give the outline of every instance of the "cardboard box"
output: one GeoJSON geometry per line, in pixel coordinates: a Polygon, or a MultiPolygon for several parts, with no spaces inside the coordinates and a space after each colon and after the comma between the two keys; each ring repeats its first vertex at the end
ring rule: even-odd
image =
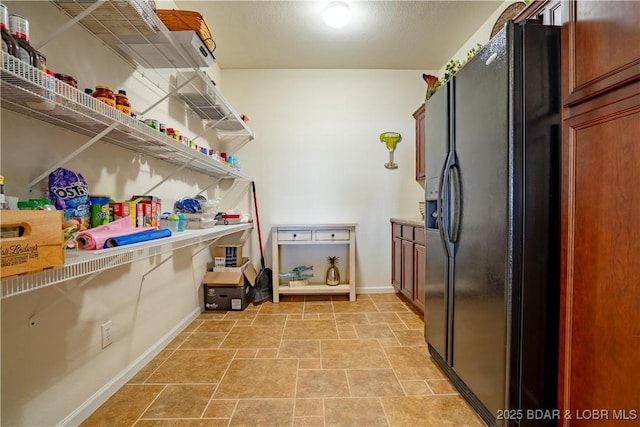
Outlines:
{"type": "Polygon", "coordinates": [[[255,294],[255,282],[257,273],[251,263],[247,263],[247,268],[242,272],[237,271],[227,272],[207,272],[202,280],[204,296],[204,306],[205,310],[233,311],[242,311],[253,301],[255,294]]]}
{"type": "Polygon", "coordinates": [[[4,278],[15,275],[34,272],[63,265],[64,260],[62,222],[63,214],[61,210],[52,211],[40,210],[0,210],[0,245],[1,249],[0,264],[0,277],[4,278]]]}
{"type": "Polygon", "coordinates": [[[214,267],[240,267],[243,263],[243,258],[242,254],[243,244],[236,244],[234,245],[226,245],[216,246],[214,252],[214,267]]]}
{"type": "Polygon", "coordinates": [[[242,265],[239,267],[234,267],[214,266],[213,270],[211,271],[218,272],[242,272],[246,271],[250,262],[249,258],[244,257],[242,261],[242,265]]]}

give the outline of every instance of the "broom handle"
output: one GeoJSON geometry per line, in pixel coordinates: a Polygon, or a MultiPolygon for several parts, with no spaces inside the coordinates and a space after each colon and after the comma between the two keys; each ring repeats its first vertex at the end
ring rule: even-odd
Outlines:
{"type": "Polygon", "coordinates": [[[252,188],[254,203],[255,210],[256,220],[258,231],[258,236],[260,249],[261,259],[261,264],[263,271],[265,268],[264,257],[262,244],[260,224],[258,210],[256,194],[255,183],[256,182],[252,181],[252,188]]]}

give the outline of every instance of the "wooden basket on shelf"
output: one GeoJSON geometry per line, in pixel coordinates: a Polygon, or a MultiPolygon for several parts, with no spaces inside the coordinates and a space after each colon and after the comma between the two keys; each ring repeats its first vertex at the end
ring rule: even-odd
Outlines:
{"type": "Polygon", "coordinates": [[[216,46],[212,34],[206,21],[200,13],[192,11],[169,9],[157,9],[157,15],[160,19],[170,31],[182,31],[191,30],[196,32],[212,54],[215,50],[216,46]]]}

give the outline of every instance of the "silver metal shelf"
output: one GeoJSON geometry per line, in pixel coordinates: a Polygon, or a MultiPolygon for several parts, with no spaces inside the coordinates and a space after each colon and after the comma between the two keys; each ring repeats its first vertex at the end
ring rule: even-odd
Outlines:
{"type": "Polygon", "coordinates": [[[122,265],[194,245],[201,244],[207,244],[224,236],[252,229],[253,223],[245,223],[236,225],[218,226],[202,230],[187,230],[162,239],[119,247],[92,251],[65,251],[65,264],[60,267],[29,274],[10,277],[0,281],[2,285],[0,299],[6,298],[53,285],[65,281],[89,275],[122,265]]]}
{"type": "Polygon", "coordinates": [[[210,122],[211,126],[222,131],[242,131],[248,134],[253,138],[253,134],[242,119],[238,113],[234,111],[230,104],[220,92],[204,71],[200,70],[196,70],[191,72],[184,72],[177,76],[178,96],[186,102],[199,117],[210,122]]]}
{"type": "Polygon", "coordinates": [[[75,132],[93,137],[103,132],[109,132],[101,138],[107,142],[155,158],[216,177],[249,180],[253,179],[249,175],[228,166],[214,158],[197,151],[134,119],[80,91],[3,52],[1,58],[1,95],[2,107],[18,112],[75,132]]]}
{"type": "MultiPolygon", "coordinates": [[[[213,128],[222,133],[231,133],[233,138],[240,137],[246,141],[255,139],[253,133],[212,82],[200,68],[211,65],[202,58],[193,47],[193,42],[184,42],[185,31],[169,31],[145,0],[120,0],[116,1],[98,0],[99,6],[95,1],[67,0],[53,0],[56,5],[88,30],[109,45],[117,49],[133,62],[147,69],[168,68],[177,70],[178,94],[193,110],[198,116],[207,121],[207,128],[213,128]],[[179,86],[186,80],[190,82],[184,87],[179,86]]],[[[196,35],[196,42],[201,42],[196,35]]]]}

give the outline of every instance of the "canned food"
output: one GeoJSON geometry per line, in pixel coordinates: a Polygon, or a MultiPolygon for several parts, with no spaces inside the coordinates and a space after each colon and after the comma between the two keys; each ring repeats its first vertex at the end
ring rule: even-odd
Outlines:
{"type": "Polygon", "coordinates": [[[125,114],[130,117],[131,113],[131,105],[129,101],[128,100],[127,94],[125,90],[120,90],[119,89],[118,94],[115,94],[116,98],[116,108],[124,114],[125,114]]]}
{"type": "Polygon", "coordinates": [[[96,86],[96,88],[92,95],[96,99],[112,107],[116,108],[116,99],[112,89],[108,86],[99,85],[101,86],[96,86]]]}
{"type": "Polygon", "coordinates": [[[145,119],[144,122],[146,124],[150,127],[157,130],[160,130],[160,124],[158,120],[152,119],[145,119]]]}
{"type": "Polygon", "coordinates": [[[55,78],[75,88],[77,88],[77,82],[75,78],[69,75],[59,73],[55,73],[55,78]]]}

